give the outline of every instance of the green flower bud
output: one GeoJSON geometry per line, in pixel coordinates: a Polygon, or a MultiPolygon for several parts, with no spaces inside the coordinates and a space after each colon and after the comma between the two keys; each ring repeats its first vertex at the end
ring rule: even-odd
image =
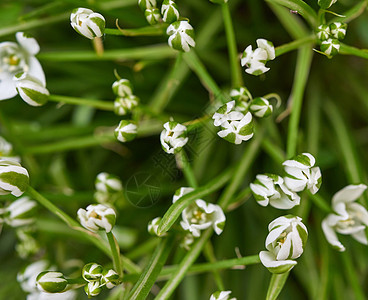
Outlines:
{"type": "Polygon", "coordinates": [[[337,2],[337,0],[318,0],[318,4],[322,9],[326,9],[333,5],[333,4],[337,2]]]}
{"type": "Polygon", "coordinates": [[[116,176],[105,172],[102,172],[97,175],[95,183],[95,187],[97,191],[105,192],[106,193],[110,193],[121,192],[123,189],[122,183],[120,179],[116,176]]]}
{"type": "Polygon", "coordinates": [[[15,85],[18,92],[21,98],[28,104],[32,106],[39,106],[43,105],[48,101],[49,95],[49,91],[45,87],[42,82],[35,77],[25,73],[19,73],[14,76],[15,85]]]}
{"type": "Polygon", "coordinates": [[[66,280],[61,272],[49,271],[45,271],[40,273],[37,277],[36,282],[37,282],[37,286],[40,290],[45,292],[48,293],[59,293],[65,290],[66,286],[67,288],[68,281],[66,280]]]}
{"type": "Polygon", "coordinates": [[[145,16],[147,21],[150,25],[154,25],[158,23],[161,19],[161,15],[159,9],[157,8],[149,8],[145,10],[145,16]]]}
{"type": "Polygon", "coordinates": [[[101,282],[102,285],[106,285],[107,288],[110,289],[120,284],[120,278],[119,274],[114,271],[113,269],[108,269],[110,270],[104,270],[102,275],[101,282]]]}
{"type": "Polygon", "coordinates": [[[86,293],[88,297],[93,297],[99,295],[99,294],[102,290],[102,286],[99,281],[90,281],[84,288],[86,293]]]}
{"type": "Polygon", "coordinates": [[[82,276],[85,280],[89,282],[99,280],[102,276],[103,268],[101,265],[94,263],[89,263],[85,265],[82,270],[82,276]]]}
{"type": "Polygon", "coordinates": [[[319,41],[321,42],[329,39],[330,37],[330,27],[324,23],[317,28],[316,35],[319,41]]]}
{"type": "Polygon", "coordinates": [[[112,89],[114,93],[117,97],[124,97],[129,96],[133,94],[133,89],[132,85],[129,80],[125,79],[121,79],[116,81],[115,81],[112,86],[112,89]]]}
{"type": "Polygon", "coordinates": [[[143,10],[141,11],[145,11],[147,9],[151,9],[156,7],[156,0],[138,0],[138,3],[140,7],[143,10]]]}
{"type": "Polygon", "coordinates": [[[233,89],[230,91],[230,95],[231,99],[235,101],[235,110],[241,112],[247,111],[248,109],[250,97],[251,95],[247,88],[243,87],[239,87],[241,88],[233,89]]]}
{"type": "Polygon", "coordinates": [[[151,235],[158,236],[158,227],[160,222],[162,218],[161,217],[157,217],[155,218],[148,223],[148,231],[151,235]]]}
{"type": "Polygon", "coordinates": [[[163,21],[170,24],[178,20],[179,18],[179,13],[178,8],[176,4],[173,0],[164,0],[161,8],[161,12],[163,17],[163,21]]]}
{"type": "Polygon", "coordinates": [[[116,99],[114,102],[114,110],[115,114],[122,116],[127,114],[131,112],[134,108],[138,106],[139,102],[139,98],[134,95],[128,95],[130,96],[120,97],[116,98],[116,99]]]}
{"type": "Polygon", "coordinates": [[[115,130],[115,135],[117,139],[121,142],[127,142],[132,140],[135,139],[135,138],[137,134],[137,123],[131,120],[121,120],[117,128],[115,130]]]}
{"type": "Polygon", "coordinates": [[[169,36],[168,43],[170,47],[177,50],[187,52],[190,50],[190,47],[195,47],[194,34],[194,30],[192,26],[190,25],[188,21],[177,21],[168,26],[167,31],[166,31],[169,36]]]}
{"type": "Polygon", "coordinates": [[[19,163],[13,161],[1,160],[0,158],[0,195],[4,195],[11,194],[17,197],[21,196],[29,185],[29,175],[26,169],[22,167],[19,163]]]}
{"type": "Polygon", "coordinates": [[[341,41],[342,40],[345,38],[347,27],[347,23],[335,22],[329,25],[329,27],[332,37],[341,41]]]}
{"type": "Polygon", "coordinates": [[[256,97],[258,98],[253,99],[249,107],[249,109],[255,116],[260,118],[267,117],[272,114],[273,108],[272,106],[267,99],[260,97],[256,97]]]}
{"type": "Polygon", "coordinates": [[[328,56],[331,57],[339,53],[340,45],[340,44],[339,40],[330,38],[327,40],[322,42],[320,46],[320,50],[328,56]]]}
{"type": "Polygon", "coordinates": [[[72,11],[70,18],[71,25],[75,31],[89,39],[93,39],[96,37],[100,37],[104,34],[105,26],[105,19],[101,14],[93,12],[92,10],[85,8],[77,8],[72,11]]]}

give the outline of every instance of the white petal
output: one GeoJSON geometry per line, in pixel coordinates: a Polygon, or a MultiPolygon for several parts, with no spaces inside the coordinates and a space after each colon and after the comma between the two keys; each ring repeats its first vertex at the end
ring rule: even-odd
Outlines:
{"type": "Polygon", "coordinates": [[[332,201],[333,205],[336,203],[340,202],[344,202],[346,203],[354,201],[360,197],[363,193],[367,187],[367,186],[363,184],[358,184],[360,185],[350,185],[345,187],[339,191],[333,196],[332,201]]]}
{"type": "Polygon", "coordinates": [[[42,67],[38,60],[34,57],[30,57],[28,61],[29,70],[28,73],[32,76],[40,80],[43,85],[46,86],[46,81],[44,72],[42,67]]]}
{"type": "Polygon", "coordinates": [[[338,239],[336,234],[333,228],[329,226],[329,221],[328,219],[330,215],[322,221],[322,229],[327,240],[334,248],[341,252],[345,251],[345,248],[338,239]]]}
{"type": "Polygon", "coordinates": [[[353,238],[354,238],[359,242],[365,245],[368,245],[368,241],[365,233],[365,230],[362,230],[356,233],[352,234],[353,238]]]}
{"type": "Polygon", "coordinates": [[[4,100],[9,99],[14,97],[18,94],[15,85],[15,83],[12,78],[8,77],[4,77],[0,79],[0,100],[4,100]]]}
{"type": "Polygon", "coordinates": [[[271,252],[267,251],[261,251],[259,254],[260,259],[262,264],[267,268],[273,273],[284,273],[291,270],[297,263],[296,261],[292,260],[287,260],[277,261],[275,257],[271,252]]]}
{"type": "Polygon", "coordinates": [[[38,53],[40,49],[38,42],[33,38],[29,37],[26,37],[23,32],[17,32],[16,34],[16,38],[18,42],[22,47],[22,48],[26,50],[29,54],[34,55],[38,53]]]}

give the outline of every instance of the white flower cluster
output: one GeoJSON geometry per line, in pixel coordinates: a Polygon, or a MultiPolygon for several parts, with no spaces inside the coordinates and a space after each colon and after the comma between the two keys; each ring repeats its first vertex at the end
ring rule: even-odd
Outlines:
{"type": "Polygon", "coordinates": [[[337,192],[332,199],[332,208],[334,212],[328,215],[322,222],[322,228],[327,240],[333,247],[339,251],[345,251],[345,248],[338,238],[335,232],[346,235],[350,235],[359,242],[365,245],[368,245],[368,241],[365,232],[368,225],[368,212],[366,208],[355,202],[363,193],[366,190],[367,186],[363,184],[357,185],[349,185],[337,192]]]}
{"type": "Polygon", "coordinates": [[[123,186],[121,180],[117,176],[103,172],[102,172],[97,175],[95,182],[95,190],[94,197],[96,201],[102,204],[107,203],[112,204],[116,201],[122,197],[123,186]]]}
{"type": "Polygon", "coordinates": [[[187,127],[183,125],[173,121],[168,121],[170,122],[167,122],[163,125],[164,129],[161,133],[160,135],[160,139],[161,145],[164,151],[169,154],[173,154],[177,153],[185,146],[188,141],[187,132],[187,127]]]}
{"type": "Polygon", "coordinates": [[[16,32],[16,39],[19,44],[12,42],[4,42],[0,43],[0,100],[3,100],[12,98],[19,94],[24,101],[30,105],[35,106],[39,106],[44,104],[48,101],[49,93],[46,87],[46,79],[41,65],[35,56],[40,50],[39,45],[35,39],[27,35],[23,32],[16,32]]]}
{"type": "Polygon", "coordinates": [[[308,236],[308,232],[306,226],[301,222],[301,218],[290,215],[286,215],[278,218],[271,222],[268,227],[269,233],[266,239],[265,244],[267,251],[260,251],[259,256],[262,264],[272,273],[282,273],[290,271],[297,263],[295,260],[302,255],[308,236]]]}
{"type": "Polygon", "coordinates": [[[96,231],[103,230],[107,232],[107,233],[111,231],[115,224],[116,219],[116,215],[115,211],[111,208],[107,206],[100,204],[95,205],[89,205],[86,210],[81,208],[77,212],[78,217],[82,226],[89,230],[93,232],[98,232],[96,231]]]}
{"type": "Polygon", "coordinates": [[[296,193],[308,189],[313,194],[317,193],[322,183],[322,175],[319,167],[314,167],[315,163],[315,159],[310,153],[303,153],[290,160],[285,161],[283,164],[286,175],[283,178],[277,175],[271,174],[265,174],[257,175],[255,182],[250,184],[250,187],[257,202],[262,206],[266,206],[269,204],[274,207],[280,209],[289,209],[300,204],[300,196],[296,193]]]}
{"type": "Polygon", "coordinates": [[[275,49],[273,43],[264,39],[257,39],[256,42],[258,47],[253,51],[251,44],[245,49],[242,55],[241,60],[241,65],[246,67],[245,71],[249,74],[257,76],[266,72],[270,69],[264,65],[268,62],[267,61],[275,59],[275,49]]]}
{"type": "Polygon", "coordinates": [[[345,38],[347,27],[347,23],[338,22],[334,22],[328,25],[324,24],[320,25],[317,29],[316,33],[317,39],[320,45],[320,49],[326,56],[330,58],[339,53],[340,47],[340,42],[345,38]]]}

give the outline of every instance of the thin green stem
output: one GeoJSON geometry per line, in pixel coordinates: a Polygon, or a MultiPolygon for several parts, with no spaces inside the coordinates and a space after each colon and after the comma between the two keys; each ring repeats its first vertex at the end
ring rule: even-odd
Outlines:
{"type": "Polygon", "coordinates": [[[225,3],[221,5],[222,7],[222,12],[224,23],[227,41],[229,56],[231,73],[232,85],[234,87],[239,87],[243,85],[242,75],[242,71],[240,66],[239,55],[237,50],[237,46],[236,41],[232,20],[228,3],[225,3]]]}
{"type": "Polygon", "coordinates": [[[357,275],[356,269],[353,264],[350,254],[346,252],[344,252],[340,254],[344,265],[345,274],[346,274],[352,288],[354,292],[355,298],[357,300],[362,300],[366,299],[365,294],[365,293],[362,288],[357,275]]]}
{"type": "Polygon", "coordinates": [[[50,95],[49,97],[49,101],[51,101],[68,104],[77,105],[83,105],[92,107],[103,110],[112,111],[114,110],[114,103],[110,101],[105,101],[90,99],[81,98],[65,96],[55,95],[50,95]]]}
{"type": "Polygon", "coordinates": [[[290,272],[286,272],[282,274],[272,274],[271,280],[269,286],[267,293],[266,300],[276,300],[279,295],[281,292],[285,284],[287,279],[290,272]]]}
{"type": "Polygon", "coordinates": [[[345,17],[338,17],[334,18],[329,22],[343,22],[347,23],[355,19],[365,12],[367,7],[368,3],[366,0],[363,0],[358,3],[350,9],[342,14],[345,17]]]}
{"type": "MultiPolygon", "coordinates": [[[[216,258],[214,252],[213,246],[210,240],[205,244],[204,249],[204,254],[209,262],[211,263],[215,263],[216,262],[216,258]]],[[[223,281],[220,274],[218,270],[212,270],[212,273],[215,279],[215,280],[218,290],[224,290],[225,288],[223,281]]]]}
{"type": "Polygon", "coordinates": [[[368,59],[368,49],[359,49],[355,47],[347,45],[343,43],[340,43],[340,49],[339,53],[345,55],[352,55],[366,59],[368,59]]]}
{"type": "Polygon", "coordinates": [[[184,149],[182,149],[177,155],[177,160],[180,161],[181,168],[188,183],[192,188],[197,188],[198,184],[193,171],[187,155],[184,149]]]}
{"type": "Polygon", "coordinates": [[[106,28],[105,30],[105,34],[109,35],[122,36],[130,36],[128,37],[137,36],[160,36],[166,33],[167,24],[163,23],[155,25],[153,25],[139,28],[129,29],[121,29],[123,28],[114,29],[106,28]]]}
{"type": "Polygon", "coordinates": [[[312,47],[312,45],[315,41],[315,35],[311,35],[303,38],[298,39],[286,44],[279,46],[275,48],[276,57],[280,56],[291,51],[298,49],[302,46],[307,45],[305,44],[310,44],[310,47],[312,47]]]}
{"type": "Polygon", "coordinates": [[[121,278],[123,275],[122,266],[120,256],[120,249],[115,237],[114,236],[111,230],[110,232],[106,232],[106,233],[111,251],[111,255],[113,260],[113,264],[114,268],[121,278]]]}
{"type": "Polygon", "coordinates": [[[312,200],[315,205],[322,211],[326,213],[333,213],[333,210],[332,210],[330,205],[319,195],[318,194],[314,194],[308,193],[309,196],[312,200]]]}

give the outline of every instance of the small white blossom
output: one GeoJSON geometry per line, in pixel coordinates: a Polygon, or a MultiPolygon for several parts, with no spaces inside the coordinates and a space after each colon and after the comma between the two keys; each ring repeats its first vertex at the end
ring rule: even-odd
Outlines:
{"type": "Polygon", "coordinates": [[[218,291],[214,293],[213,293],[210,298],[210,300],[236,300],[236,298],[230,298],[230,294],[233,293],[230,291],[218,291]]]}
{"type": "Polygon", "coordinates": [[[11,194],[17,197],[21,196],[25,191],[29,184],[29,175],[26,169],[21,166],[18,162],[11,160],[4,160],[0,159],[0,195],[4,195],[11,194]]]}
{"type": "Polygon", "coordinates": [[[89,39],[93,39],[96,37],[100,37],[104,34],[105,26],[105,19],[101,14],[93,12],[92,10],[85,8],[78,8],[74,9],[70,16],[71,25],[75,31],[89,39]]]}
{"type": "Polygon", "coordinates": [[[249,109],[251,113],[260,118],[266,117],[272,114],[273,110],[273,108],[272,106],[267,99],[260,97],[258,97],[253,99],[249,106],[249,109]]]}
{"type": "Polygon", "coordinates": [[[137,123],[131,120],[121,120],[117,128],[115,130],[115,135],[117,139],[121,142],[127,142],[133,140],[137,135],[137,123]]]}
{"type": "Polygon", "coordinates": [[[167,153],[172,154],[177,153],[185,146],[188,141],[187,132],[187,127],[183,125],[173,121],[168,121],[170,122],[167,122],[163,125],[164,129],[161,133],[160,135],[160,139],[163,150],[167,153]]]}
{"type": "Polygon", "coordinates": [[[345,248],[338,239],[336,233],[347,235],[351,235],[359,242],[365,245],[368,244],[367,238],[365,234],[365,230],[368,225],[368,213],[365,207],[355,202],[363,193],[366,190],[367,186],[363,184],[357,185],[350,185],[342,189],[335,194],[332,199],[332,207],[335,213],[329,214],[322,222],[322,228],[328,242],[336,249],[340,251],[345,251],[345,248]]]}
{"type": "Polygon", "coordinates": [[[17,73],[13,79],[15,83],[16,89],[22,99],[28,104],[32,106],[41,106],[45,104],[48,100],[50,94],[43,83],[35,77],[26,73],[17,73]]]}
{"type": "Polygon", "coordinates": [[[36,280],[37,286],[39,290],[48,293],[59,293],[64,291],[67,286],[68,282],[65,278],[63,274],[61,272],[51,271],[45,271],[43,272],[42,272],[38,275],[36,280]]]}
{"type": "Polygon", "coordinates": [[[257,39],[256,41],[258,48],[265,50],[267,53],[267,60],[274,60],[276,56],[275,53],[275,49],[273,43],[265,39],[257,39]]]}
{"type": "Polygon", "coordinates": [[[163,19],[164,22],[170,24],[178,20],[179,18],[179,13],[178,8],[176,4],[173,0],[164,0],[161,8],[161,12],[163,19]]]}
{"type": "Polygon", "coordinates": [[[308,232],[306,226],[301,222],[301,218],[289,215],[278,218],[271,222],[268,227],[269,233],[266,239],[265,246],[268,251],[261,251],[259,255],[262,263],[271,273],[283,273],[289,271],[297,263],[294,260],[302,255],[308,236],[308,232]]]}
{"type": "Polygon", "coordinates": [[[77,213],[82,226],[91,231],[96,232],[99,230],[105,230],[106,232],[110,232],[115,224],[116,216],[115,211],[111,208],[101,204],[95,205],[89,205],[86,210],[80,208],[77,213]]]}
{"type": "Polygon", "coordinates": [[[24,72],[40,81],[45,87],[46,83],[45,76],[41,65],[35,56],[40,50],[39,45],[35,39],[30,37],[22,32],[17,32],[16,37],[18,44],[13,42],[4,42],[0,43],[0,100],[10,99],[17,95],[16,85],[13,79],[14,75],[24,72]]]}
{"type": "Polygon", "coordinates": [[[168,43],[170,47],[177,50],[186,52],[190,51],[190,47],[195,47],[194,34],[194,30],[192,26],[190,25],[188,21],[176,21],[168,26],[167,31],[166,31],[169,36],[168,43]]]}

